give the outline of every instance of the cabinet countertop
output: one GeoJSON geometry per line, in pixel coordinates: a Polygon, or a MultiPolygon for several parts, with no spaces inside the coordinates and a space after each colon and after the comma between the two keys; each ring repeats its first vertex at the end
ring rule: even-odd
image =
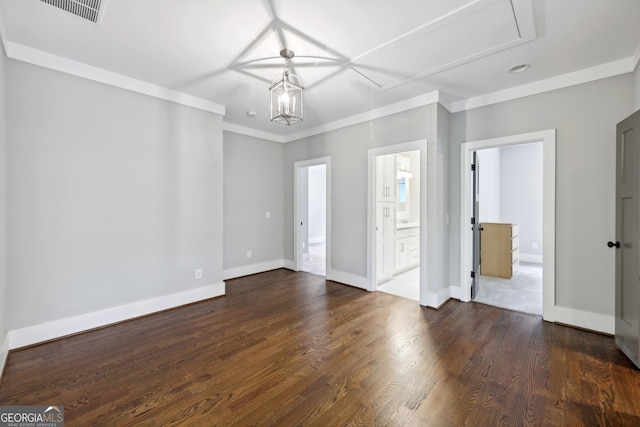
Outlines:
{"type": "Polygon", "coordinates": [[[396,227],[396,229],[400,229],[415,228],[419,227],[421,225],[418,223],[398,223],[396,227]]]}

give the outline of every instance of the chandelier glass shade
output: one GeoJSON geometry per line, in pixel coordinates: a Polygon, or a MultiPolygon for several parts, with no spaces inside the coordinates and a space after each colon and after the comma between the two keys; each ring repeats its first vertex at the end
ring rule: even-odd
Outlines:
{"type": "Polygon", "coordinates": [[[294,52],[288,49],[283,49],[279,55],[285,59],[285,63],[283,72],[273,80],[269,89],[270,93],[271,113],[271,121],[278,123],[285,124],[290,126],[303,120],[303,106],[304,88],[300,78],[288,70],[288,60],[294,56],[294,52]]]}

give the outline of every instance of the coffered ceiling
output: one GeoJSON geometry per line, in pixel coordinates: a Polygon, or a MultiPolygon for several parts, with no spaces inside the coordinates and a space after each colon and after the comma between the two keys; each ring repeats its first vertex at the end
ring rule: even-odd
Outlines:
{"type": "Polygon", "coordinates": [[[640,0],[321,0],[0,0],[1,30],[7,56],[116,85],[147,88],[141,91],[223,113],[226,128],[248,130],[282,140],[329,127],[349,117],[363,117],[375,110],[399,108],[435,96],[454,111],[520,94],[633,71],[640,55],[640,0]],[[295,52],[291,68],[301,77],[306,89],[304,122],[289,127],[269,122],[268,85],[284,66],[278,52],[285,47],[295,52]],[[95,8],[96,14],[82,17],[70,12],[87,11],[76,2],[95,8]],[[512,65],[530,64],[528,71],[515,74],[507,72],[512,65]],[[55,6],[77,7],[69,12],[55,6]],[[249,110],[257,114],[248,118],[249,110]]]}

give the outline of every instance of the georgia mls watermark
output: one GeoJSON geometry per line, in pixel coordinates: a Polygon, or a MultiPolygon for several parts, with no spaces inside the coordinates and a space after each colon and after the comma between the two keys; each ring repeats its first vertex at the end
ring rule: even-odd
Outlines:
{"type": "Polygon", "coordinates": [[[0,406],[0,427],[64,427],[64,406],[0,406]]]}

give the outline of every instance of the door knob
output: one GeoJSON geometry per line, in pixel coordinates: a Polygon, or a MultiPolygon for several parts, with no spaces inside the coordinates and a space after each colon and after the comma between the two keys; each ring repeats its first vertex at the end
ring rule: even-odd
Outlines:
{"type": "Polygon", "coordinates": [[[620,242],[618,242],[616,241],[615,243],[611,241],[610,240],[607,244],[608,247],[611,248],[615,247],[619,249],[620,247],[620,242]]]}

